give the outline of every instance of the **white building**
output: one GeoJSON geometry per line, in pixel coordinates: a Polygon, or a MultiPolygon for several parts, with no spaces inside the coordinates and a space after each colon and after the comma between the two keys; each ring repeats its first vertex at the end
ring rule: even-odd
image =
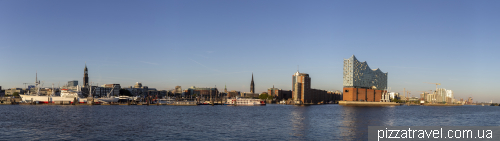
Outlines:
{"type": "Polygon", "coordinates": [[[391,99],[399,99],[400,97],[399,98],[399,93],[395,92],[388,92],[390,100],[391,99]]]}
{"type": "Polygon", "coordinates": [[[453,91],[451,90],[446,90],[446,96],[450,98],[453,98],[454,96],[453,91]]]}

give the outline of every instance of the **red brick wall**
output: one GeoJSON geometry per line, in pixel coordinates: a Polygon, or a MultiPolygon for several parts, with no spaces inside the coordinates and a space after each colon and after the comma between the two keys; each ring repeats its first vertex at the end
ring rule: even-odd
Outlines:
{"type": "Polygon", "coordinates": [[[357,101],[357,88],[343,88],[343,100],[348,101],[357,101]]]}
{"type": "Polygon", "coordinates": [[[375,102],[380,102],[381,97],[382,93],[382,90],[375,90],[375,102]]]}
{"type": "Polygon", "coordinates": [[[373,89],[367,89],[367,95],[368,99],[367,97],[368,100],[367,101],[373,102],[375,99],[375,90],[373,89]]]}
{"type": "Polygon", "coordinates": [[[357,90],[358,94],[358,98],[357,101],[363,100],[364,101],[368,100],[366,98],[366,94],[367,90],[364,88],[358,88],[357,90]]]}

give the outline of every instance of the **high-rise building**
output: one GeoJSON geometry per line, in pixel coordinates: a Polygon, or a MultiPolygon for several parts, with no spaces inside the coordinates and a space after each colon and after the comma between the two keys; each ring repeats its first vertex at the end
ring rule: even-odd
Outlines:
{"type": "Polygon", "coordinates": [[[250,93],[255,93],[254,81],[253,76],[253,72],[252,74],[252,78],[250,86],[250,93]]]}
{"type": "Polygon", "coordinates": [[[84,72],[83,83],[83,87],[89,86],[88,85],[88,78],[89,80],[88,75],[88,70],[86,64],[85,65],[84,72]]]}
{"type": "Polygon", "coordinates": [[[382,100],[382,94],[386,91],[387,87],[387,79],[388,73],[384,73],[379,69],[371,69],[366,62],[359,62],[354,55],[348,59],[344,59],[343,78],[343,88],[344,86],[343,100],[348,101],[373,101],[378,102],[382,100]]]}
{"type": "Polygon", "coordinates": [[[299,73],[299,71],[298,71],[293,75],[292,80],[292,84],[293,82],[292,89],[292,97],[293,101],[297,102],[301,101],[300,102],[304,103],[304,94],[310,90],[310,84],[311,80],[308,74],[304,73],[299,73]]]}
{"type": "Polygon", "coordinates": [[[446,95],[447,97],[446,89],[444,88],[438,88],[436,92],[436,102],[441,102],[445,103],[446,101],[446,95]]]}
{"type": "Polygon", "coordinates": [[[67,83],[68,87],[74,87],[78,86],[78,81],[76,80],[72,80],[74,81],[68,81],[68,85],[67,83]]]}
{"type": "Polygon", "coordinates": [[[454,95],[452,90],[446,90],[446,96],[450,98],[454,98],[454,95]]]}
{"type": "Polygon", "coordinates": [[[327,97],[328,92],[324,90],[312,89],[311,88],[311,79],[307,73],[300,73],[298,70],[292,77],[292,84],[293,82],[292,89],[292,99],[294,102],[294,104],[307,104],[307,103],[311,104],[315,104],[321,102],[328,102],[332,100],[327,99],[328,95],[327,97]]]}

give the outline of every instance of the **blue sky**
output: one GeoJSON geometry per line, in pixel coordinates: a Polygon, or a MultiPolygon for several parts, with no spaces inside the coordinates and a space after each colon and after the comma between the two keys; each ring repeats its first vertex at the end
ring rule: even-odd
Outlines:
{"type": "Polygon", "coordinates": [[[360,61],[367,61],[371,69],[379,68],[388,74],[389,87],[394,91],[402,92],[405,87],[415,96],[422,91],[434,90],[436,86],[422,82],[443,83],[438,87],[454,90],[456,98],[474,97],[475,101],[489,101],[500,102],[499,92],[495,89],[500,78],[499,69],[500,26],[499,1],[472,1],[448,0],[426,1],[298,1],[282,0],[266,1],[262,0],[242,1],[223,0],[219,1],[190,0],[166,1],[125,1],[121,0],[95,1],[34,1],[12,0],[0,2],[0,85],[4,89],[12,87],[24,87],[23,83],[33,83],[36,71],[44,86],[61,85],[71,80],[77,80],[82,83],[85,61],[89,69],[90,80],[95,84],[118,83],[124,86],[130,86],[137,82],[159,89],[173,89],[177,84],[185,88],[192,86],[224,88],[225,83],[229,90],[249,91],[251,76],[253,71],[257,92],[262,92],[273,86],[284,89],[291,89],[293,74],[300,64],[300,72],[309,73],[312,79],[312,88],[328,90],[342,90],[342,60],[354,54],[360,61]]]}

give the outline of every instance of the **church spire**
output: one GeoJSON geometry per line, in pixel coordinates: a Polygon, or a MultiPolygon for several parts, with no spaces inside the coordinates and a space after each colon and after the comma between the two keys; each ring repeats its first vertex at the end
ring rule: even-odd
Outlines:
{"type": "Polygon", "coordinates": [[[250,91],[251,93],[255,93],[254,85],[253,72],[252,73],[252,78],[251,82],[250,91]]]}
{"type": "Polygon", "coordinates": [[[88,78],[89,80],[88,75],[88,70],[85,62],[84,74],[83,81],[83,87],[89,86],[88,85],[88,78]]]}
{"type": "Polygon", "coordinates": [[[225,85],[224,92],[227,93],[227,87],[225,83],[225,85]]]}

